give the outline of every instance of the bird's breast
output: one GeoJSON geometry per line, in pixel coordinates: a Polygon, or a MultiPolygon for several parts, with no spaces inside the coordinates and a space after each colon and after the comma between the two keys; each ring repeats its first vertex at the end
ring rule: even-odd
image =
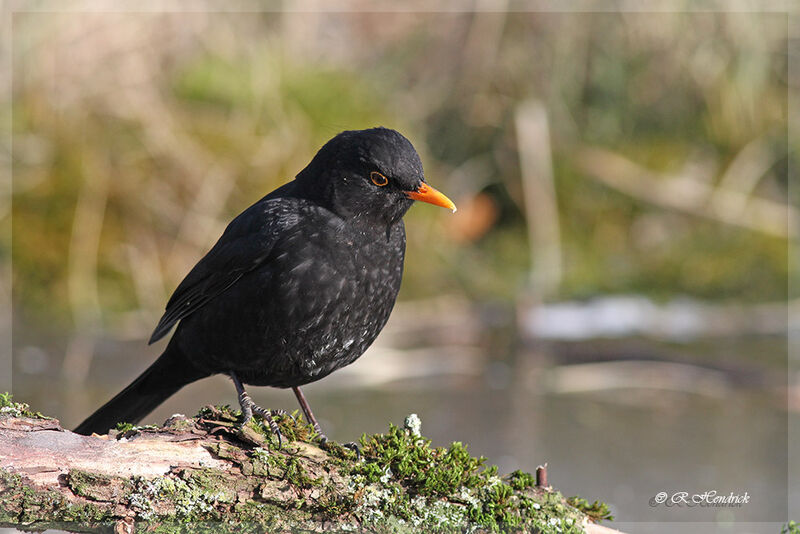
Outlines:
{"type": "Polygon", "coordinates": [[[248,384],[284,387],[298,386],[321,378],[360,357],[374,340],[385,324],[393,307],[402,279],[405,239],[402,223],[387,232],[364,233],[351,231],[345,226],[331,224],[329,220],[317,221],[308,218],[304,224],[295,226],[296,231],[284,233],[265,261],[234,284],[214,300],[213,306],[203,307],[187,319],[192,323],[191,336],[184,336],[185,350],[194,354],[198,363],[211,372],[235,371],[248,384]]]}
{"type": "Polygon", "coordinates": [[[306,233],[280,261],[284,264],[275,271],[277,279],[272,281],[273,289],[268,297],[275,298],[277,305],[268,305],[282,315],[276,321],[282,330],[293,332],[292,339],[284,345],[284,357],[292,361],[298,372],[310,381],[325,376],[337,368],[352,362],[369,347],[385,324],[393,307],[402,279],[405,240],[403,228],[399,227],[388,235],[385,231],[372,236],[341,231],[331,234],[319,230],[306,233]]]}

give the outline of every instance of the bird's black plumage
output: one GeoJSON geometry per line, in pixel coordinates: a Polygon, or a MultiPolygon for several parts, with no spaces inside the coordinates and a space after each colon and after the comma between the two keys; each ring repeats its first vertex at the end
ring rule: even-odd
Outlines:
{"type": "Polygon", "coordinates": [[[215,245],[194,267],[175,290],[150,340],[150,344],[165,336],[177,323],[177,329],[161,357],[127,388],[80,425],[76,433],[104,432],[118,421],[136,422],[187,383],[212,374],[227,373],[246,384],[296,388],[321,378],[361,356],[385,325],[401,284],[406,239],[402,217],[416,199],[454,208],[451,201],[425,184],[421,160],[410,142],[395,130],[376,128],[340,133],[323,146],[304,170],[293,180],[253,204],[231,222],[215,245]]]}

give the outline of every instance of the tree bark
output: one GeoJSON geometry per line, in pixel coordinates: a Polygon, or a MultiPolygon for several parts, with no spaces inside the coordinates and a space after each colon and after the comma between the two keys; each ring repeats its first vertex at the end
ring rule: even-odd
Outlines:
{"type": "Polygon", "coordinates": [[[313,431],[304,422],[281,418],[282,444],[258,422],[237,428],[237,415],[226,408],[205,407],[195,419],[175,415],[161,427],[124,428],[104,436],[80,436],[62,428],[58,421],[30,412],[25,405],[7,402],[0,410],[0,525],[36,530],[55,528],[77,532],[183,531],[188,524],[208,526],[216,531],[322,532],[335,531],[440,531],[445,532],[519,530],[545,532],[584,532],[595,528],[589,517],[550,488],[537,487],[533,476],[519,471],[501,479],[457,442],[448,449],[434,448],[411,427],[363,438],[359,455],[335,443],[315,445],[313,431]]]}

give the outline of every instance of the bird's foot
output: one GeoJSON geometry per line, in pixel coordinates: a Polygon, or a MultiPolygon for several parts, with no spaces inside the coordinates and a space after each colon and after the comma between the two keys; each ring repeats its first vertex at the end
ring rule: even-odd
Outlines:
{"type": "Polygon", "coordinates": [[[258,415],[267,423],[271,432],[278,438],[278,447],[281,448],[283,439],[281,432],[274,418],[276,416],[287,416],[294,418],[284,410],[268,410],[257,405],[245,390],[238,378],[234,373],[229,373],[237,390],[239,403],[242,411],[242,418],[241,422],[237,424],[237,428],[241,429],[252,419],[253,415],[258,415]]]}
{"type": "MultiPolygon", "coordinates": [[[[322,430],[320,425],[314,416],[309,404],[299,387],[292,387],[293,390],[297,398],[303,412],[307,420],[312,426],[316,434],[317,440],[320,445],[324,445],[330,441],[322,430]]],[[[361,460],[361,455],[359,447],[356,443],[350,442],[342,446],[355,452],[357,459],[361,460]]]]}
{"type": "Polygon", "coordinates": [[[341,455],[343,451],[340,449],[347,449],[355,454],[355,459],[359,462],[362,458],[361,451],[359,445],[354,442],[350,442],[342,444],[330,441],[321,441],[320,444],[323,449],[329,451],[329,452],[334,451],[337,455],[341,455]]]}
{"type": "Polygon", "coordinates": [[[349,442],[342,445],[343,447],[351,450],[355,453],[356,457],[356,460],[361,460],[362,456],[360,448],[358,444],[354,442],[349,442]]]}
{"type": "Polygon", "coordinates": [[[329,441],[327,437],[323,432],[318,422],[315,419],[312,424],[314,430],[317,436],[317,440],[318,440],[320,444],[324,444],[329,441]]]}
{"type": "Polygon", "coordinates": [[[270,410],[272,416],[287,417],[291,419],[296,425],[297,421],[297,420],[295,416],[291,413],[285,410],[281,409],[274,409],[270,410]]]}
{"type": "Polygon", "coordinates": [[[271,432],[278,438],[278,447],[281,448],[282,446],[283,437],[277,424],[273,417],[286,414],[283,410],[268,410],[261,407],[254,403],[246,392],[238,398],[242,409],[243,418],[237,427],[241,429],[252,419],[253,415],[258,415],[267,423],[271,432]]]}

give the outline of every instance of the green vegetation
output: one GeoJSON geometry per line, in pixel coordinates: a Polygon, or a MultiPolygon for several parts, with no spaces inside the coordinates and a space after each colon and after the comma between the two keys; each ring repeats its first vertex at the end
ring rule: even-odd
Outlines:
{"type": "Polygon", "coordinates": [[[139,427],[131,423],[124,422],[120,422],[116,425],[115,429],[118,433],[123,434],[135,430],[139,427]]]}
{"type": "Polygon", "coordinates": [[[15,417],[23,417],[37,419],[51,419],[38,412],[34,412],[30,410],[30,406],[25,403],[21,403],[13,402],[12,396],[9,392],[0,393],[0,417],[6,416],[15,417]]]}
{"type": "MultiPolygon", "coordinates": [[[[497,476],[497,467],[485,465],[486,457],[472,457],[462,443],[455,442],[448,448],[432,447],[429,439],[417,436],[410,430],[391,425],[387,434],[363,435],[360,441],[360,459],[356,461],[356,452],[333,441],[322,446],[330,456],[325,462],[345,472],[349,480],[347,498],[333,498],[334,491],[327,492],[331,498],[318,504],[315,508],[336,518],[347,512],[358,518],[361,523],[391,529],[406,525],[439,531],[461,531],[466,524],[498,531],[533,525],[545,532],[551,532],[555,526],[566,532],[580,532],[580,516],[569,510],[580,510],[594,520],[612,519],[605,504],[596,502],[591,506],[581,499],[565,500],[559,493],[534,489],[535,479],[530,473],[515,470],[505,482],[497,476]]],[[[257,447],[252,452],[253,464],[242,471],[279,477],[300,488],[325,487],[325,477],[312,477],[295,458],[283,456],[267,426],[258,418],[247,424],[257,431],[267,449],[257,447]]],[[[299,417],[277,417],[278,424],[287,442],[302,441],[313,443],[316,437],[311,428],[299,417]]],[[[205,407],[198,416],[235,422],[241,414],[229,406],[205,407]]],[[[231,457],[227,451],[216,450],[220,457],[231,457]]]]}
{"type": "Polygon", "coordinates": [[[65,498],[63,494],[56,491],[43,491],[25,483],[20,475],[8,472],[4,469],[0,469],[0,485],[4,506],[0,506],[0,525],[20,525],[40,522],[42,517],[48,517],[54,520],[46,523],[56,525],[67,525],[71,523],[88,524],[94,524],[109,521],[114,517],[112,511],[91,502],[74,503],[65,498]]]}
{"type": "Polygon", "coordinates": [[[497,532],[532,526],[542,532],[581,532],[579,516],[571,512],[560,494],[540,490],[525,492],[535,484],[532,475],[518,471],[510,474],[508,484],[497,476],[497,467],[485,467],[485,457],[471,457],[462,443],[454,442],[449,448],[431,447],[428,439],[416,436],[409,430],[390,425],[388,433],[361,437],[363,461],[351,465],[350,472],[358,489],[356,495],[364,499],[355,512],[363,511],[365,523],[385,526],[408,524],[428,530],[461,531],[465,524],[497,532]]]}
{"type": "Polygon", "coordinates": [[[454,442],[448,449],[431,448],[429,440],[410,436],[403,430],[391,424],[388,434],[361,437],[361,442],[365,461],[355,473],[364,476],[365,481],[370,483],[393,478],[405,485],[412,491],[421,495],[434,496],[445,496],[463,487],[474,488],[482,484],[487,477],[496,475],[496,467],[488,468],[482,474],[485,458],[472,458],[462,443],[454,442]]]}
{"type": "Polygon", "coordinates": [[[607,504],[599,501],[595,501],[591,504],[585,499],[581,498],[578,496],[574,496],[567,499],[568,504],[581,511],[591,518],[593,521],[597,522],[605,520],[614,520],[607,504]]]}
{"type": "Polygon", "coordinates": [[[532,474],[518,470],[516,470],[509,475],[509,485],[515,490],[520,491],[535,486],[535,478],[532,474]]]}
{"type": "MultiPolygon", "coordinates": [[[[726,174],[736,162],[748,164],[759,174],[731,178],[748,194],[782,204],[787,200],[788,168],[795,156],[786,146],[786,25],[780,14],[760,13],[559,14],[523,13],[501,17],[502,33],[475,31],[489,14],[428,15],[407,19],[395,13],[388,36],[354,13],[326,21],[332,41],[313,38],[282,19],[290,15],[275,13],[247,21],[231,17],[192,37],[201,42],[187,49],[159,19],[129,18],[131,41],[114,50],[136,62],[144,83],[131,83],[126,62],[108,61],[102,40],[87,47],[80,67],[54,81],[38,57],[52,53],[53,39],[38,39],[27,18],[19,23],[13,37],[21,40],[13,102],[14,140],[13,257],[15,305],[33,321],[64,327],[77,315],[96,313],[105,328],[121,327],[134,316],[149,321],[188,267],[211,245],[228,219],[266,192],[295,176],[321,143],[340,130],[382,124],[403,130],[420,148],[430,181],[455,198],[461,208],[455,217],[418,207],[409,215],[409,260],[401,299],[455,292],[479,300],[515,299],[527,282],[530,257],[526,220],[532,207],[526,205],[515,122],[520,105],[535,97],[548,113],[555,186],[564,276],[555,298],[579,298],[610,293],[642,293],[659,299],[678,294],[718,300],[770,301],[786,297],[787,239],[714,220],[712,207],[684,199],[686,210],[666,208],[608,187],[580,165],[578,155],[586,145],[610,150],[663,177],[679,175],[716,186],[732,177],[726,174]],[[165,36],[157,51],[137,39],[153,32],[165,36]],[[467,50],[486,50],[488,58],[467,50]]],[[[103,39],[103,31],[82,38],[103,39]]],[[[682,201],[679,190],[669,200],[682,201]]]]}
{"type": "MultiPolygon", "coordinates": [[[[535,486],[534,476],[518,470],[501,479],[495,467],[487,467],[485,458],[471,456],[464,445],[457,442],[446,448],[431,446],[430,440],[414,433],[414,418],[408,418],[409,428],[390,427],[387,433],[362,436],[360,457],[351,450],[331,442],[318,449],[313,429],[300,418],[278,417],[284,440],[281,447],[256,417],[241,430],[235,424],[242,415],[228,406],[207,406],[194,419],[174,418],[164,428],[121,426],[117,437],[135,438],[137,433],[191,434],[197,440],[206,432],[222,438],[203,443],[217,458],[232,462],[231,470],[208,467],[173,467],[166,476],[152,478],[111,476],[72,468],[63,480],[70,494],[36,489],[18,475],[0,469],[0,525],[34,524],[38,528],[52,527],[73,530],[78,522],[82,529],[100,529],[119,518],[120,510],[132,511],[147,531],[177,532],[191,526],[216,524],[225,531],[241,524],[244,532],[252,528],[313,530],[322,523],[340,531],[366,528],[380,532],[414,531],[435,532],[511,531],[528,530],[546,534],[583,532],[583,521],[610,519],[607,505],[578,498],[564,499],[559,492],[535,486]]],[[[9,396],[0,396],[5,407],[11,405],[9,396]]],[[[29,417],[19,409],[14,417],[29,417]]]]}

